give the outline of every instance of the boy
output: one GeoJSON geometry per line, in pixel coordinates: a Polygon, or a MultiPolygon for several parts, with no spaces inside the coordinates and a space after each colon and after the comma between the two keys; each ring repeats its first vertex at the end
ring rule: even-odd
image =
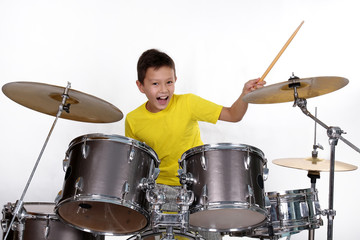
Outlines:
{"type": "MultiPolygon", "coordinates": [[[[237,122],[241,120],[247,111],[248,104],[241,100],[245,94],[263,86],[265,82],[258,79],[251,80],[246,83],[240,96],[231,107],[224,107],[201,98],[193,94],[188,94],[178,95],[174,94],[175,88],[175,84],[177,79],[174,61],[165,53],[155,49],[151,49],[144,52],[140,57],[137,65],[138,79],[136,83],[141,93],[145,94],[148,101],[128,114],[125,123],[125,135],[129,137],[145,143],[153,149],[158,155],[160,162],[160,173],[156,182],[158,188],[162,188],[166,195],[167,199],[171,199],[175,198],[177,189],[180,184],[177,171],[179,167],[178,161],[183,153],[192,148],[203,144],[200,135],[198,121],[210,122],[215,124],[219,120],[233,122],[237,122]]],[[[176,205],[170,203],[163,208],[168,211],[177,211],[176,205]]]]}

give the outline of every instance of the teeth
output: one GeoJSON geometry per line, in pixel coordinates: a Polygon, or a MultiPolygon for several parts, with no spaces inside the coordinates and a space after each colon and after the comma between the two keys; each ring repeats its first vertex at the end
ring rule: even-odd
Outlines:
{"type": "Polygon", "coordinates": [[[160,99],[164,100],[168,98],[166,97],[159,97],[159,99],[160,99]]]}

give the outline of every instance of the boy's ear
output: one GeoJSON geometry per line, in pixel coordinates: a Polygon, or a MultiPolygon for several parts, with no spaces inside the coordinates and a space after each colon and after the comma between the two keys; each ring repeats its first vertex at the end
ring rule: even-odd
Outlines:
{"type": "Polygon", "coordinates": [[[138,88],[140,92],[144,93],[143,85],[138,79],[136,82],[138,88]]]}

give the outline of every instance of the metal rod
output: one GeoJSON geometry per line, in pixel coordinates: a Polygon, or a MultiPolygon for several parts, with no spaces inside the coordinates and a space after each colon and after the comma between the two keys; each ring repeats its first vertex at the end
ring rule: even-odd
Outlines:
{"type": "MultiPolygon", "coordinates": [[[[335,148],[339,139],[345,142],[345,143],[356,151],[360,153],[360,149],[355,146],[345,139],[340,136],[344,132],[340,128],[336,127],[330,127],[311,114],[306,107],[306,99],[298,98],[297,97],[296,87],[295,86],[294,91],[295,106],[296,105],[301,109],[304,114],[312,119],[326,129],[329,137],[329,142],[331,146],[330,168],[329,185],[329,209],[325,211],[327,215],[328,220],[327,239],[332,240],[333,238],[333,221],[336,214],[335,210],[333,209],[334,195],[334,183],[335,161],[335,148]]],[[[309,237],[310,239],[310,232],[309,237]]]]}
{"type": "Polygon", "coordinates": [[[48,142],[55,126],[59,117],[64,109],[64,104],[65,106],[66,101],[69,97],[68,92],[71,86],[72,85],[68,82],[66,89],[64,90],[62,102],[60,105],[54,121],[46,139],[41,150],[28,180],[20,198],[17,202],[16,204],[15,211],[9,226],[5,235],[4,240],[6,240],[8,236],[15,219],[23,205],[23,201],[35,173],[48,142]]]}
{"type": "Polygon", "coordinates": [[[329,240],[333,239],[333,220],[335,215],[335,211],[333,210],[334,202],[334,184],[335,156],[335,148],[337,144],[338,140],[337,138],[330,137],[331,152],[330,159],[330,168],[329,187],[329,206],[327,218],[328,218],[328,230],[327,239],[329,240]]]}
{"type": "MultiPolygon", "coordinates": [[[[317,118],[318,117],[313,116],[306,108],[306,99],[304,99],[298,98],[297,100],[296,98],[296,103],[299,108],[303,111],[303,113],[312,119],[323,127],[327,130],[329,130],[331,127],[328,126],[317,118]]],[[[341,140],[346,144],[356,151],[360,153],[360,148],[356,147],[356,146],[344,138],[340,135],[338,135],[337,138],[341,140]]]]}

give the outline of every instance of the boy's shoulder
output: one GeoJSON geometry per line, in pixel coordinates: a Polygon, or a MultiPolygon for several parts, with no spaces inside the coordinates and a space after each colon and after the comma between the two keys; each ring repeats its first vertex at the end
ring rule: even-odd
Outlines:
{"type": "Polygon", "coordinates": [[[175,94],[172,96],[176,99],[183,100],[192,98],[197,97],[195,94],[191,93],[186,93],[184,94],[175,94]]]}
{"type": "Polygon", "coordinates": [[[136,115],[140,113],[146,109],[145,106],[146,103],[144,103],[142,104],[128,113],[127,112],[127,116],[126,118],[130,117],[134,115],[136,115]]]}

